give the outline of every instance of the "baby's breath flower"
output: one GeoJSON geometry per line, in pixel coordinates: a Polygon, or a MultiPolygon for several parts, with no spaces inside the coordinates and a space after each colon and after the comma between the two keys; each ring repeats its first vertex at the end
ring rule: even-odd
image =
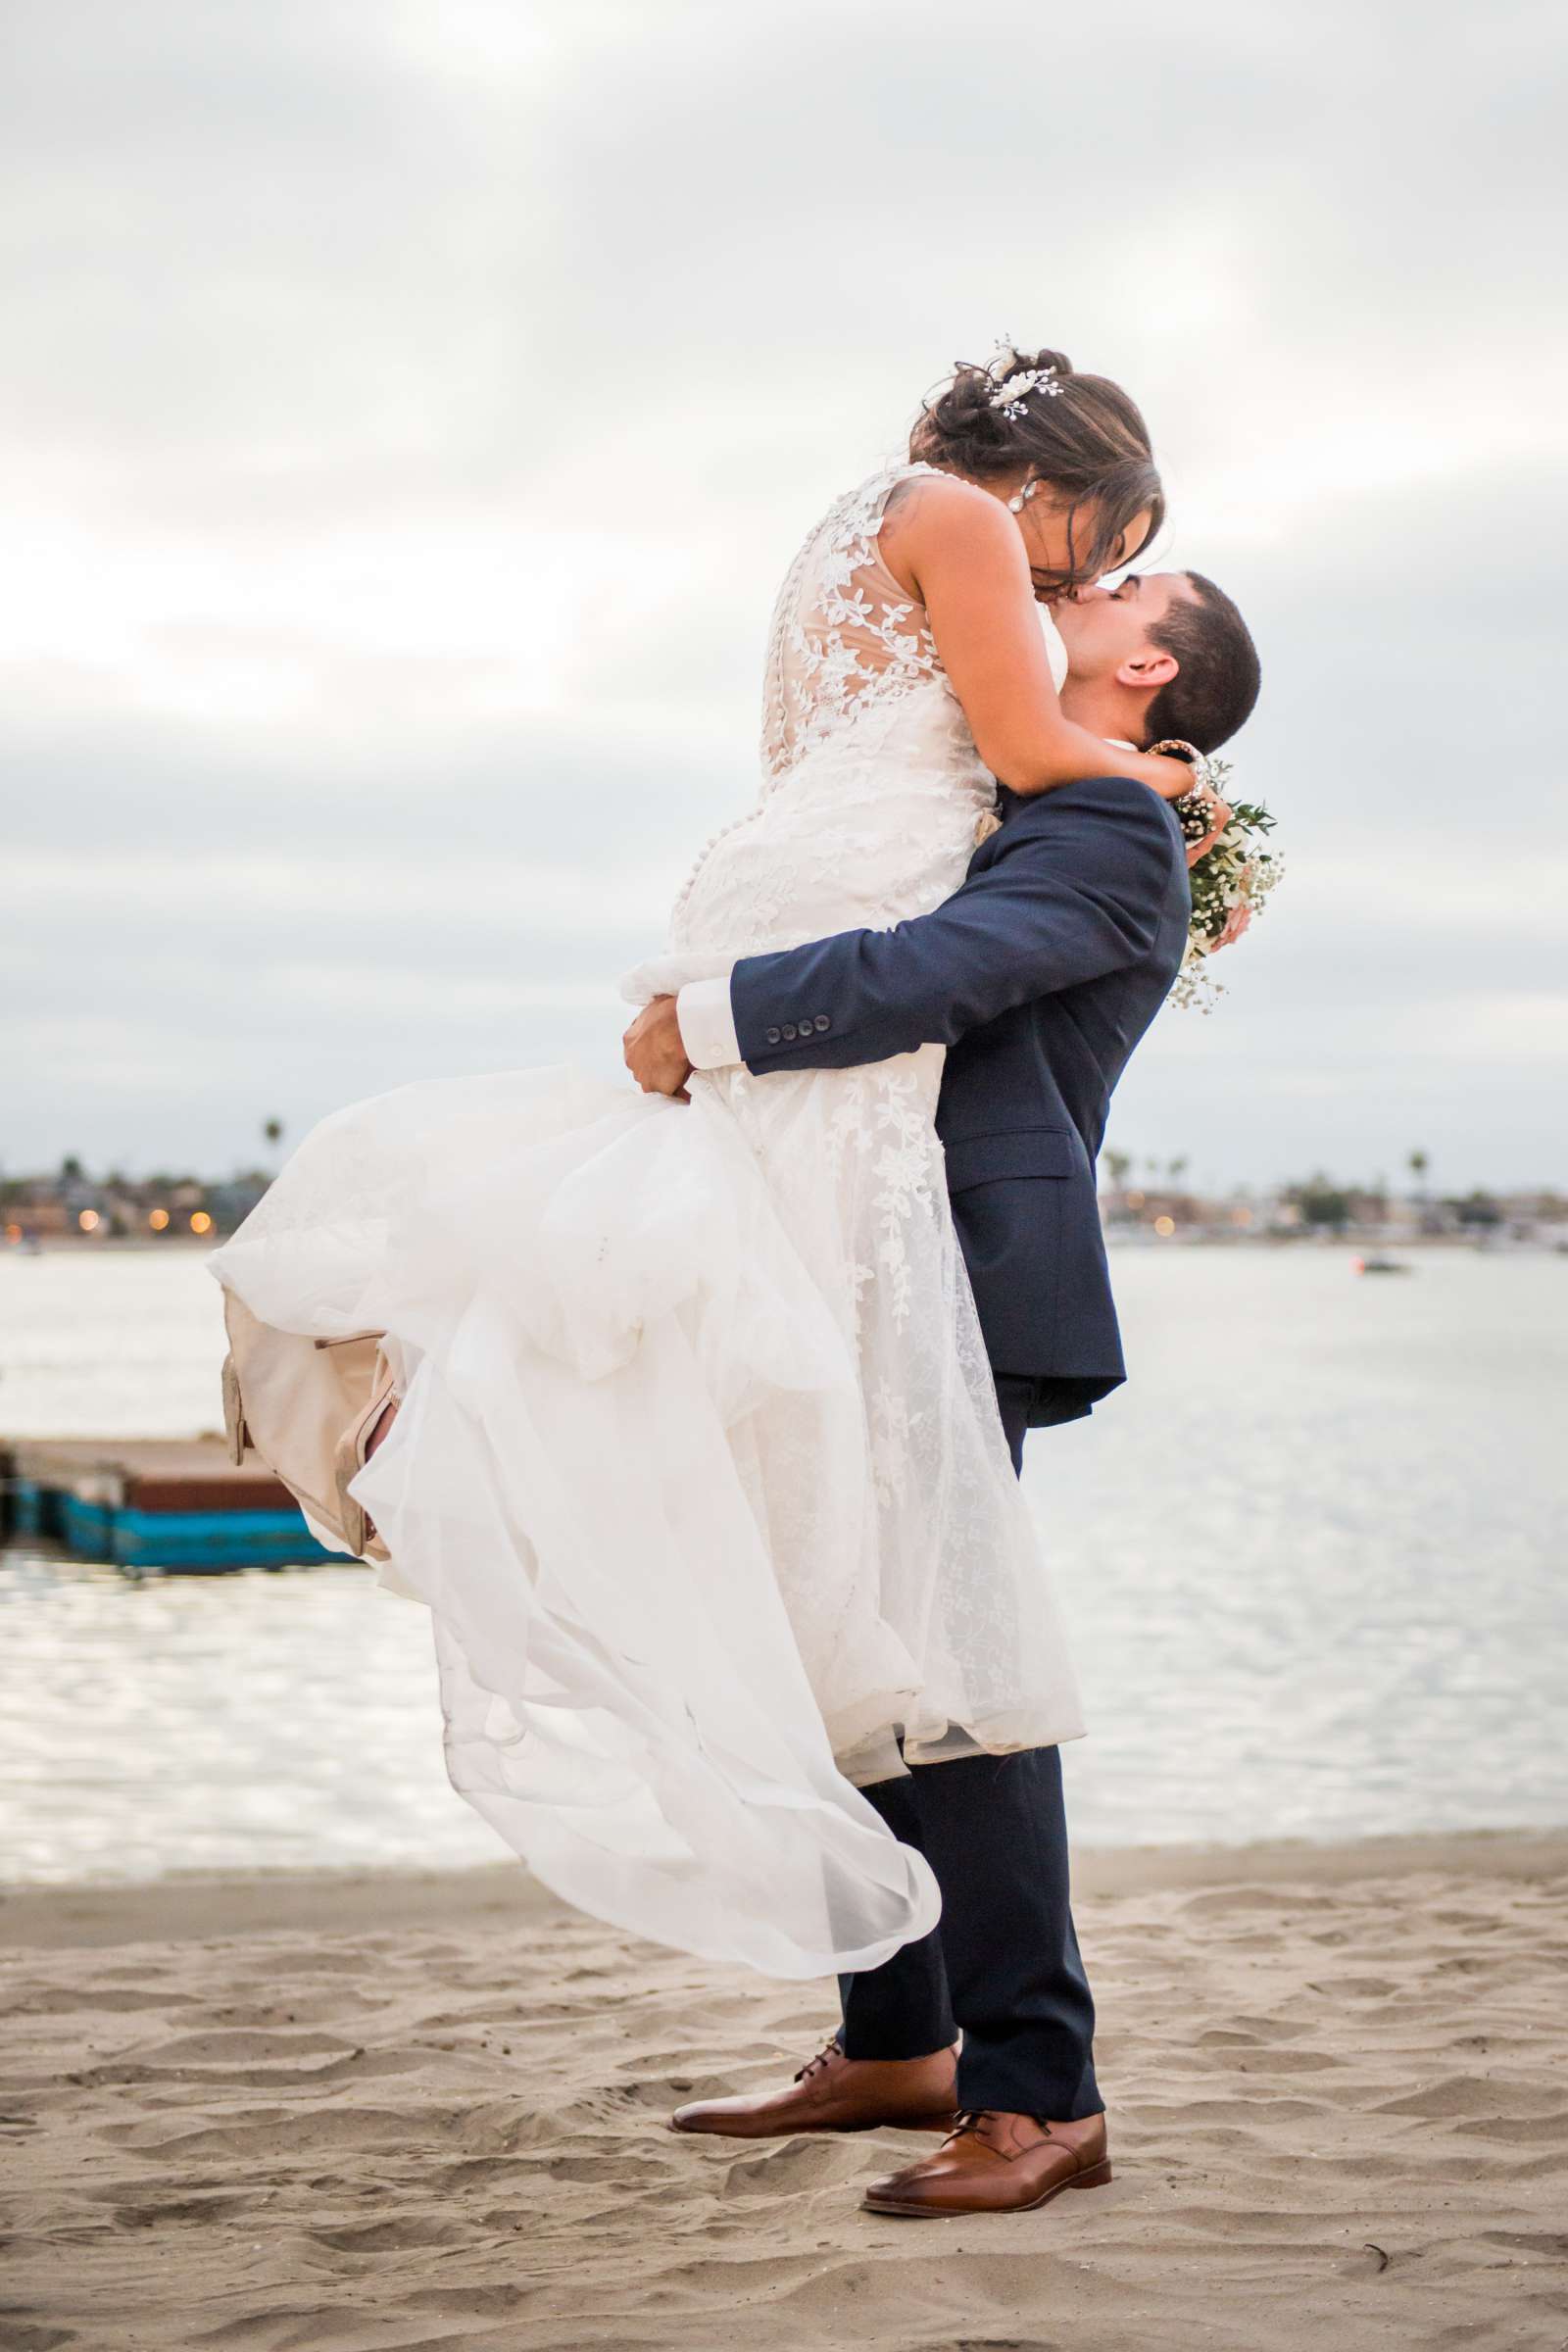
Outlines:
{"type": "MultiPolygon", "coordinates": [[[[1206,962],[1238,910],[1243,908],[1255,917],[1284,871],[1282,858],[1261,846],[1277,821],[1264,805],[1235,802],[1231,820],[1190,873],[1192,907],[1187,953],[1170,996],[1176,1004],[1208,1012],[1225,989],[1206,962]]],[[[1185,840],[1194,845],[1209,833],[1209,802],[1202,794],[1191,794],[1174,803],[1185,840]]],[[[1212,787],[1225,797],[1231,771],[1229,762],[1211,760],[1207,764],[1212,787]]]]}

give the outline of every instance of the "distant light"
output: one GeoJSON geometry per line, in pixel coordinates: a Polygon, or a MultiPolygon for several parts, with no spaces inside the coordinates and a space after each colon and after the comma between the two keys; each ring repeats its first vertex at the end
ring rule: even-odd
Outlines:
{"type": "Polygon", "coordinates": [[[80,1230],[86,1233],[94,1232],[100,1224],[100,1215],[95,1209],[87,1208],[79,1211],[77,1220],[80,1230]]]}
{"type": "Polygon", "coordinates": [[[1249,1226],[1252,1220],[1252,1213],[1251,1208],[1244,1205],[1234,1209],[1232,1213],[1232,1222],[1240,1227],[1249,1226]]]}
{"type": "Polygon", "coordinates": [[[203,1210],[195,1210],[190,1217],[190,1229],[193,1234],[203,1235],[211,1231],[213,1223],[211,1215],[203,1210]]]}
{"type": "Polygon", "coordinates": [[[1160,1238],[1168,1238],[1173,1235],[1176,1229],[1176,1223],[1173,1217],[1167,1214],[1162,1214],[1154,1219],[1153,1230],[1160,1238]]]}
{"type": "Polygon", "coordinates": [[[5,1237],[8,1243],[20,1243],[24,1236],[24,1228],[19,1224],[11,1223],[5,1229],[5,1237]]]}
{"type": "Polygon", "coordinates": [[[1142,1190],[1129,1190],[1125,1196],[1128,1206],[1138,1208],[1143,1206],[1146,1197],[1142,1190]]]}
{"type": "Polygon", "coordinates": [[[148,1221],[152,1231],[161,1232],[166,1230],[170,1222],[170,1213],[166,1208],[158,1207],[150,1212],[148,1221]]]}

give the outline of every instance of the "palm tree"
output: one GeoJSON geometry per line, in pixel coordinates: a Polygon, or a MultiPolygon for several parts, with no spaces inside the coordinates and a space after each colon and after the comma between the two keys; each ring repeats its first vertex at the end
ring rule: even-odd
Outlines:
{"type": "Polygon", "coordinates": [[[1407,1163],[1412,1179],[1412,1197],[1418,1215],[1418,1221],[1424,1225],[1428,1198],[1425,1181],[1430,1164],[1427,1151],[1416,1148],[1407,1154],[1407,1163]]]}
{"type": "Polygon", "coordinates": [[[1132,1166],[1131,1154],[1111,1148],[1105,1151],[1102,1155],[1113,1188],[1121,1189],[1132,1166]]]}

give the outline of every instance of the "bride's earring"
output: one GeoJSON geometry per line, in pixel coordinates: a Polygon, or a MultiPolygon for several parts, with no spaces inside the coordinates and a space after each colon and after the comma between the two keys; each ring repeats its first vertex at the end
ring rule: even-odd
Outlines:
{"type": "Polygon", "coordinates": [[[1006,504],[1009,512],[1016,514],[1020,513],[1027,502],[1034,497],[1041,486],[1040,477],[1034,477],[1023,486],[1020,490],[1007,500],[1006,504]]]}

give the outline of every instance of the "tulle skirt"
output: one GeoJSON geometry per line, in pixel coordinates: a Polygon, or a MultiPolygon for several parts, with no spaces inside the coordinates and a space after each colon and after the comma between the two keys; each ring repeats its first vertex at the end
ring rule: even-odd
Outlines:
{"type": "MultiPolygon", "coordinates": [[[[924,1431],[903,1441],[942,1482],[953,1530],[929,1498],[893,1495],[855,1325],[777,1204],[757,1140],[713,1087],[685,1106],[557,1069],[411,1085],[335,1114],[315,1130],[212,1267],[261,1323],[316,1343],[385,1333],[404,1395],[391,1434],[353,1483],[391,1556],[383,1580],[431,1610],[452,1782],[545,1884],[586,1911],[663,1943],[790,1978],[873,1966],[935,1925],[940,1898],[924,1858],[897,1841],[840,1765],[902,1734],[906,1754],[1039,1744],[1082,1729],[1063,1648],[989,1398],[969,1376],[951,1379],[924,1431]],[[987,1563],[988,1590],[946,1607],[934,1581],[942,1554],[965,1551],[987,1563]],[[967,1484],[940,1462],[954,1447],[970,1465],[967,1484]]],[[[840,1213],[824,1190],[819,1224],[840,1213]]]]}

